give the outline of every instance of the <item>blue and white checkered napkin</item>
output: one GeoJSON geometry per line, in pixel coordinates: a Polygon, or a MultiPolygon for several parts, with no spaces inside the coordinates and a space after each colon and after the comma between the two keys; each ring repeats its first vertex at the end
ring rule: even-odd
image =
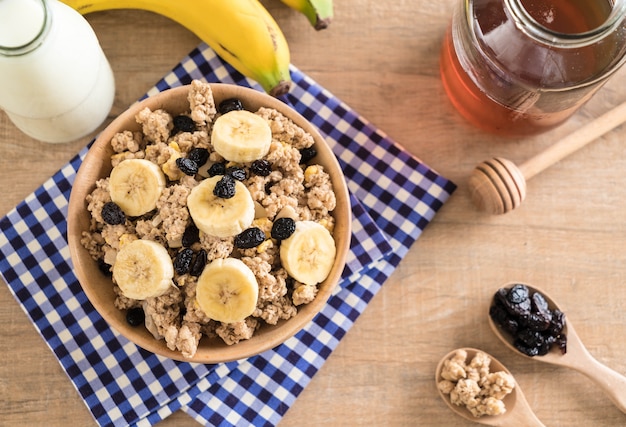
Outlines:
{"type": "MultiPolygon", "coordinates": [[[[276,348],[246,360],[214,365],[207,365],[178,362],[149,353],[131,343],[110,328],[89,303],[73,273],[66,237],[67,205],[72,184],[88,146],[64,167],[0,221],[0,271],[14,295],[58,359],[99,425],[152,425],[180,408],[205,425],[276,425],[398,264],[425,227],[454,190],[456,186],[410,155],[352,110],[297,69],[292,67],[293,88],[284,100],[318,127],[340,160],[350,189],[353,215],[353,236],[348,263],[339,286],[321,313],[297,335],[276,348]]],[[[198,79],[258,87],[225,64],[205,45],[200,45],[150,91],[148,95],[198,79]]]]}

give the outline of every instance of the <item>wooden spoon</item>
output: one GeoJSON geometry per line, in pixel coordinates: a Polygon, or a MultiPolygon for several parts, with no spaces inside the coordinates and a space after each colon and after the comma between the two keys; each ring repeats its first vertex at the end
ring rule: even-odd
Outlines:
{"type": "MultiPolygon", "coordinates": [[[[488,315],[490,327],[496,335],[506,346],[518,354],[539,361],[571,368],[583,374],[595,382],[621,411],[626,413],[626,377],[611,369],[596,360],[588,351],[577,334],[566,312],[551,298],[541,289],[525,284],[529,289],[530,293],[539,292],[544,296],[551,310],[558,308],[567,316],[564,329],[567,339],[567,350],[564,355],[558,348],[553,347],[546,355],[529,357],[515,348],[513,344],[513,339],[511,335],[504,331],[488,315]]],[[[503,285],[508,288],[521,282],[514,282],[503,285]]]]}
{"type": "MultiPolygon", "coordinates": [[[[545,427],[533,412],[517,382],[515,382],[515,386],[512,392],[506,396],[503,400],[506,410],[505,414],[497,415],[485,415],[480,417],[476,417],[465,407],[456,405],[451,402],[450,397],[437,388],[440,395],[450,409],[465,419],[484,425],[514,427],[545,427]]],[[[435,378],[437,384],[442,380],[441,373],[445,361],[450,359],[457,350],[453,350],[441,359],[437,366],[435,378]]],[[[511,375],[507,368],[499,361],[487,353],[483,352],[491,358],[490,371],[493,372],[504,371],[511,375]]],[[[480,350],[472,348],[463,348],[467,353],[469,362],[480,350]]]]}
{"type": "Polygon", "coordinates": [[[562,159],[585,146],[626,121],[626,101],[596,119],[588,123],[580,129],[555,143],[547,149],[518,166],[506,159],[498,157],[485,161],[476,166],[469,179],[469,188],[473,202],[481,210],[493,214],[503,214],[517,208],[522,202],[526,195],[526,181],[562,159]]]}

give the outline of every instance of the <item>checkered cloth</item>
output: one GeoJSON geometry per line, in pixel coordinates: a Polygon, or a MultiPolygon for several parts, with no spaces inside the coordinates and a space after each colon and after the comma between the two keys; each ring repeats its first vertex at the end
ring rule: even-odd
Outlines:
{"type": "MultiPolygon", "coordinates": [[[[13,294],[57,358],[99,425],[153,425],[177,410],[183,410],[203,425],[276,425],[353,324],[454,189],[455,185],[429,168],[292,65],[293,88],[283,99],[320,129],[342,165],[351,194],[353,229],[350,255],[340,283],[324,308],[303,330],[280,346],[245,360],[213,365],[180,362],[157,356],[137,347],[109,327],[88,301],[73,273],[66,237],[67,227],[66,219],[69,196],[76,173],[89,147],[85,148],[58,172],[0,221],[0,271],[13,294]]],[[[202,43],[170,73],[145,96],[198,79],[262,88],[233,70],[202,43]]]]}

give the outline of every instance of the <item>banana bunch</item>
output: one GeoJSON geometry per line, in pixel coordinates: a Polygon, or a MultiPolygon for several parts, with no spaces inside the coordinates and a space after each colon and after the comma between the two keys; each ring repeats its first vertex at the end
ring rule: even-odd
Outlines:
{"type": "Polygon", "coordinates": [[[312,26],[317,30],[321,30],[327,28],[333,17],[333,0],[281,0],[284,4],[301,13],[307,18],[312,26]]]}
{"type": "MultiPolygon", "coordinates": [[[[113,9],[140,9],[163,15],[186,27],[212,48],[226,61],[242,74],[255,80],[272,96],[281,96],[289,91],[291,80],[289,69],[290,61],[289,47],[283,33],[274,19],[258,0],[60,0],[82,14],[113,9]]],[[[325,28],[332,16],[332,0],[283,0],[284,3],[304,14],[317,29],[325,28]]]]}

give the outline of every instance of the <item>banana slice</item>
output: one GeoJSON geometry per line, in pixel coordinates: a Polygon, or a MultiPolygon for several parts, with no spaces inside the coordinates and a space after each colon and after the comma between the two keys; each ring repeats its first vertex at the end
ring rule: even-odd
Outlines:
{"type": "Polygon", "coordinates": [[[197,228],[207,234],[223,238],[237,235],[250,226],[255,217],[255,205],[250,193],[244,184],[234,179],[234,195],[230,198],[217,197],[214,193],[215,187],[223,177],[219,175],[206,179],[192,189],[187,199],[187,205],[190,214],[197,228]]]}
{"type": "Polygon", "coordinates": [[[156,208],[156,203],[165,187],[166,183],[165,177],[159,166],[149,160],[141,159],[129,159],[121,162],[113,169],[110,175],[110,194],[112,201],[116,203],[127,216],[140,216],[156,208]]]}
{"type": "Polygon", "coordinates": [[[216,152],[227,160],[240,163],[252,162],[265,156],[269,151],[272,139],[271,129],[268,123],[261,117],[251,112],[244,110],[234,110],[218,117],[213,125],[211,137],[211,142],[216,152]]]}
{"type": "Polygon", "coordinates": [[[283,266],[294,279],[307,285],[313,286],[326,279],[335,261],[336,249],[334,240],[330,232],[322,225],[313,221],[296,221],[296,231],[288,238],[282,241],[280,245],[280,258],[283,266]]]}
{"type": "Polygon", "coordinates": [[[154,241],[138,239],[123,246],[117,255],[112,271],[115,281],[125,297],[137,300],[141,300],[162,295],[173,285],[174,270],[172,260],[165,247],[154,241]]]}
{"type": "Polygon", "coordinates": [[[256,308],[258,297],[258,283],[251,269],[239,259],[234,258],[216,259],[207,265],[198,279],[196,291],[196,298],[199,306],[209,318],[226,323],[233,323],[241,321],[252,314],[256,308]]]}

